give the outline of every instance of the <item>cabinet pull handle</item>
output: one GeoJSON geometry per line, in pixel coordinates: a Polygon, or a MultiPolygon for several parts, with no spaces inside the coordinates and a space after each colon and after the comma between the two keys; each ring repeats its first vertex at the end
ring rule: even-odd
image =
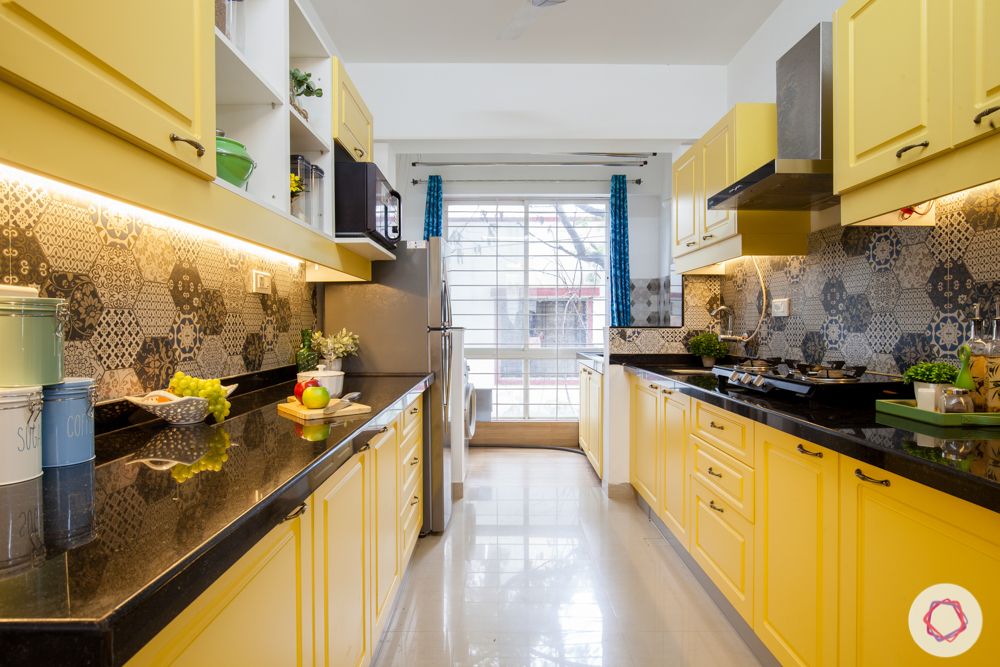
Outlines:
{"type": "Polygon", "coordinates": [[[702,240],[709,240],[715,237],[714,236],[713,234],[712,234],[702,235],[702,240]]]}
{"type": "Polygon", "coordinates": [[[415,505],[419,502],[419,498],[416,496],[414,496],[410,502],[409,505],[411,506],[415,505]]]}
{"type": "Polygon", "coordinates": [[[697,245],[697,243],[696,241],[686,242],[686,247],[691,247],[697,245]]]}
{"type": "Polygon", "coordinates": [[[651,389],[655,391],[658,388],[657,385],[653,384],[651,384],[647,386],[651,389]]]}
{"type": "Polygon", "coordinates": [[[709,427],[722,431],[724,431],[726,426],[717,424],[714,421],[710,421],[709,427]]]}
{"type": "Polygon", "coordinates": [[[714,510],[721,513],[724,513],[724,508],[717,506],[714,502],[714,500],[710,500],[709,507],[714,510]]]}
{"type": "Polygon", "coordinates": [[[798,444],[796,448],[799,453],[818,458],[823,458],[824,455],[822,451],[813,452],[806,449],[802,444],[798,444]]]}
{"type": "Polygon", "coordinates": [[[918,148],[925,148],[929,147],[929,141],[925,140],[924,141],[908,145],[900,148],[895,154],[897,158],[901,158],[905,153],[911,150],[918,148]]]}
{"type": "Polygon", "coordinates": [[[196,149],[196,155],[199,157],[205,156],[206,151],[205,147],[200,143],[192,139],[179,136],[175,133],[171,133],[169,136],[170,141],[175,143],[179,141],[188,144],[196,149]]]}
{"type": "Polygon", "coordinates": [[[982,124],[983,119],[992,114],[1000,110],[1000,106],[994,106],[986,109],[982,111],[974,117],[973,122],[978,125],[982,124]]]}
{"type": "Polygon", "coordinates": [[[410,410],[410,414],[414,415],[419,413],[419,407],[415,407],[410,410]]]}
{"type": "Polygon", "coordinates": [[[305,501],[284,517],[283,521],[288,521],[293,520],[297,518],[306,512],[307,508],[307,504],[306,505],[305,501]]]}
{"type": "Polygon", "coordinates": [[[361,452],[367,451],[371,448],[370,447],[369,443],[364,443],[366,444],[361,445],[358,450],[359,454],[361,452]]]}
{"type": "Polygon", "coordinates": [[[708,474],[716,477],[721,478],[724,476],[720,473],[715,472],[713,467],[711,465],[707,470],[708,474]]]}
{"type": "Polygon", "coordinates": [[[662,393],[665,395],[672,395],[673,391],[668,389],[662,389],[662,393]]]}
{"type": "Polygon", "coordinates": [[[860,469],[856,469],[854,475],[859,479],[863,481],[871,483],[880,485],[886,487],[890,487],[890,480],[886,479],[878,479],[870,477],[864,474],[860,469]]]}
{"type": "Polygon", "coordinates": [[[360,148],[356,147],[354,147],[354,151],[358,156],[359,157],[364,157],[365,153],[365,151],[360,148]]]}
{"type": "Polygon", "coordinates": [[[419,463],[419,458],[415,456],[410,462],[410,465],[413,466],[417,465],[418,461],[419,463]]]}

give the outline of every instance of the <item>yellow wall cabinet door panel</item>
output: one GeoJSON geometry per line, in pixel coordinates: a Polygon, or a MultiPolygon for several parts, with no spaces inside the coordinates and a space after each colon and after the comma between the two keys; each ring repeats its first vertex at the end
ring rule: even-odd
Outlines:
{"type": "MultiPolygon", "coordinates": [[[[728,187],[735,179],[735,136],[732,112],[730,113],[704,136],[701,141],[703,153],[704,187],[706,199],[728,187]]],[[[713,210],[706,208],[699,234],[701,242],[712,242],[730,237],[736,233],[736,211],[719,209],[713,210]]]]}
{"type": "Polygon", "coordinates": [[[690,554],[748,623],[753,626],[753,525],[715,494],[709,491],[697,479],[692,479],[691,501],[690,554]]]}
{"type": "Polygon", "coordinates": [[[1000,4],[994,0],[959,0],[954,2],[954,52],[955,58],[953,91],[954,97],[954,143],[958,145],[984,136],[1000,128],[1000,41],[996,38],[1000,31],[1000,4]]]}
{"type": "Polygon", "coordinates": [[[303,513],[278,525],[238,561],[127,663],[131,667],[163,665],[200,667],[207,664],[224,665],[313,665],[312,578],[312,507],[308,505],[303,513]]]}
{"type": "Polygon", "coordinates": [[[695,251],[700,243],[699,232],[703,225],[702,218],[704,214],[704,177],[703,173],[701,147],[696,144],[678,159],[673,165],[673,236],[672,240],[673,256],[677,257],[695,251]]]}
{"type": "Polygon", "coordinates": [[[713,446],[693,434],[688,437],[691,461],[691,474],[709,489],[719,495],[750,521],[754,521],[754,470],[713,446]]]}
{"type": "Polygon", "coordinates": [[[588,401],[587,420],[589,437],[588,437],[586,454],[599,478],[603,478],[603,375],[595,371],[591,371],[588,377],[588,401]]]}
{"type": "Polygon", "coordinates": [[[755,526],[755,603],[754,628],[756,633],[783,665],[796,665],[816,667],[837,665],[837,630],[839,454],[765,426],[759,426],[756,431],[757,516],[755,526]]]}
{"type": "Polygon", "coordinates": [[[373,499],[373,550],[375,565],[373,570],[375,596],[374,603],[376,638],[379,634],[378,629],[390,606],[401,577],[399,545],[399,501],[398,497],[399,479],[399,454],[395,427],[390,427],[370,442],[370,453],[374,476],[373,499]]]}
{"type": "Polygon", "coordinates": [[[66,2],[58,0],[4,0],[0,5],[0,77],[137,144],[209,180],[215,177],[215,82],[213,1],[207,0],[149,3],[126,0],[93,0],[86,2],[66,2]],[[205,150],[200,156],[197,147],[182,140],[199,143],[205,150]]]}
{"type": "Polygon", "coordinates": [[[951,0],[849,0],[836,12],[834,24],[834,64],[835,190],[842,192],[905,168],[952,147],[951,116],[952,54],[951,33],[951,0]]]}
{"type": "Polygon", "coordinates": [[[372,480],[370,450],[355,455],[314,493],[314,503],[316,664],[331,667],[355,667],[369,664],[372,653],[372,634],[371,509],[372,480]]]}
{"type": "Polygon", "coordinates": [[[365,162],[372,160],[373,140],[373,122],[371,114],[347,73],[342,61],[335,57],[333,61],[333,87],[335,94],[333,117],[333,138],[339,142],[355,160],[365,162]]]}
{"type": "Polygon", "coordinates": [[[632,385],[630,431],[631,435],[630,462],[630,476],[632,485],[653,510],[657,512],[660,505],[660,448],[658,444],[659,402],[659,387],[636,378],[632,385]]]}
{"type": "Polygon", "coordinates": [[[687,447],[689,400],[686,396],[664,389],[661,394],[659,439],[662,447],[663,483],[662,498],[658,513],[664,523],[684,546],[688,546],[688,507],[689,499],[687,459],[687,447]]]}
{"type": "Polygon", "coordinates": [[[840,456],[840,539],[841,545],[840,610],[840,664],[865,666],[888,665],[934,665],[979,666],[995,664],[1000,651],[1000,632],[996,631],[1000,606],[1000,589],[996,574],[1000,569],[1000,515],[864,463],[840,456]],[[943,582],[963,587],[975,596],[982,611],[984,625],[977,642],[964,654],[944,660],[924,652],[912,639],[907,619],[913,601],[924,589],[943,582]],[[873,482],[860,479],[858,474],[868,476],[873,482]]]}

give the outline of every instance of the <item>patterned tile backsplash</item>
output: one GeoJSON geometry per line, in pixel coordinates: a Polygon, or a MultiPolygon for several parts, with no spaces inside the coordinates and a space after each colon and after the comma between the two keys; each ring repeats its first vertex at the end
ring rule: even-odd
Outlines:
{"type": "Polygon", "coordinates": [[[292,364],[300,329],[316,326],[316,299],[314,287],[305,282],[303,265],[223,239],[182,223],[164,224],[161,217],[124,207],[117,208],[86,193],[76,194],[65,188],[51,188],[33,178],[0,175],[0,276],[6,284],[37,285],[45,296],[65,298],[71,306],[66,346],[66,374],[97,378],[100,401],[164,387],[176,369],[205,377],[223,377],[292,364]],[[270,296],[249,292],[251,270],[262,269],[273,275],[270,296]]]}
{"type": "Polygon", "coordinates": [[[694,333],[710,328],[714,320],[708,313],[720,305],[721,286],[722,280],[720,276],[685,276],[683,280],[684,302],[684,326],[671,328],[651,328],[647,327],[611,328],[609,334],[609,351],[614,354],[662,354],[687,352],[683,343],[694,333]]]}

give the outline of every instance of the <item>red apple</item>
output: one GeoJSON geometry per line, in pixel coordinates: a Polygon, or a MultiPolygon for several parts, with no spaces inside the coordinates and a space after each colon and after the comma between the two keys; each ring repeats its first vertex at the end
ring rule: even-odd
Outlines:
{"type": "Polygon", "coordinates": [[[319,386],[318,380],[314,378],[309,379],[301,382],[299,382],[295,385],[294,392],[295,397],[301,404],[302,400],[302,395],[307,387],[312,387],[319,386]]]}

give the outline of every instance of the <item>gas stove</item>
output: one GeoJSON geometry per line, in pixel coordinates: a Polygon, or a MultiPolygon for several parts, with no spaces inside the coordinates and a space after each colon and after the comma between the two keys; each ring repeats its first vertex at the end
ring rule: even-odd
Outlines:
{"type": "Polygon", "coordinates": [[[848,366],[843,362],[834,362],[828,365],[806,363],[778,358],[748,359],[737,364],[715,366],[712,370],[719,378],[720,387],[732,387],[763,393],[781,391],[812,398],[822,394],[824,398],[851,398],[889,396],[898,397],[909,392],[909,388],[896,376],[871,373],[863,366],[848,366]]]}

